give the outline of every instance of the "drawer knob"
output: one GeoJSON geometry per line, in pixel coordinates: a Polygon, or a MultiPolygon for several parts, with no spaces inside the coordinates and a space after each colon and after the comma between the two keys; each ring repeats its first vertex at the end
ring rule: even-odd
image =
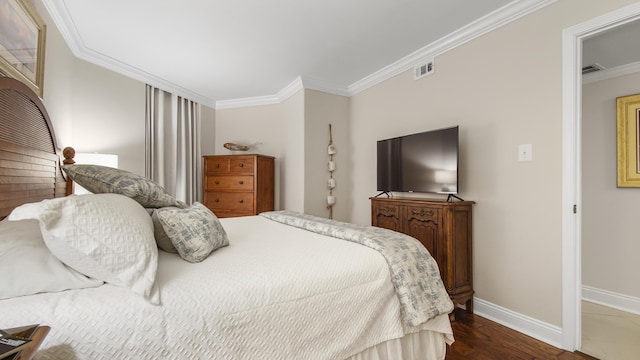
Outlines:
{"type": "Polygon", "coordinates": [[[219,200],[217,197],[214,201],[214,202],[218,203],[219,201],[219,200]]]}
{"type": "Polygon", "coordinates": [[[220,164],[215,164],[216,169],[217,168],[220,168],[220,164]]]}
{"type": "Polygon", "coordinates": [[[238,166],[242,168],[243,166],[244,168],[244,164],[242,163],[238,166]]]}
{"type": "Polygon", "coordinates": [[[219,181],[216,180],[215,183],[217,185],[219,185],[219,181]]]}
{"type": "Polygon", "coordinates": [[[239,184],[242,185],[245,183],[241,180],[240,182],[239,180],[239,184]]]}
{"type": "Polygon", "coordinates": [[[240,204],[244,203],[244,200],[240,200],[239,203],[242,203],[240,204]]]}

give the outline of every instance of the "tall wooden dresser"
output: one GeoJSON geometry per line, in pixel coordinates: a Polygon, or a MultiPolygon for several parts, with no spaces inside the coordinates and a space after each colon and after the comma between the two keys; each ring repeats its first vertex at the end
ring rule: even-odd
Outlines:
{"type": "Polygon", "coordinates": [[[472,205],[476,202],[470,201],[460,201],[454,202],[399,198],[371,198],[372,225],[404,233],[417,239],[427,248],[438,264],[442,279],[449,295],[455,304],[464,304],[468,313],[473,312],[472,234],[472,205]]]}
{"type": "Polygon", "coordinates": [[[219,218],[255,215],[262,212],[274,210],[274,157],[254,154],[237,155],[204,156],[204,205],[213,211],[219,218]]]}

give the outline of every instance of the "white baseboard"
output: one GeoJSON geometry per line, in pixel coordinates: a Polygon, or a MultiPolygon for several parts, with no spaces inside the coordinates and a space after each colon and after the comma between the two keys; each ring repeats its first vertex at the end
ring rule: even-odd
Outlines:
{"type": "Polygon", "coordinates": [[[493,321],[556,347],[562,348],[563,338],[562,328],[541,321],[515,312],[483,300],[474,297],[474,313],[478,315],[493,321]]]}
{"type": "MultiPolygon", "coordinates": [[[[478,298],[474,298],[474,313],[478,315],[493,321],[556,347],[562,348],[563,340],[563,331],[561,327],[555,326],[502,307],[478,298]]],[[[587,286],[582,286],[582,299],[586,301],[592,302],[618,309],[624,311],[640,315],[640,298],[629,296],[587,286]]]]}
{"type": "Polygon", "coordinates": [[[582,298],[583,300],[614,308],[631,313],[640,315],[640,298],[638,298],[609,291],[595,288],[584,285],[582,287],[582,298]]]}

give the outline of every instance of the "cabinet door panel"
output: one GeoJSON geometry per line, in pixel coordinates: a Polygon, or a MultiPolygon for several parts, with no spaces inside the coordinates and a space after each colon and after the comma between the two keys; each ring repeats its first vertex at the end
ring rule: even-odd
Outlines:
{"type": "Polygon", "coordinates": [[[470,201],[452,202],[423,200],[419,199],[389,199],[371,198],[372,204],[372,225],[402,232],[419,240],[431,254],[437,262],[443,282],[452,300],[458,304],[465,304],[467,313],[473,313],[473,305],[472,244],[472,219],[471,208],[474,202],[470,201]]]}
{"type": "Polygon", "coordinates": [[[374,205],[372,217],[373,225],[379,227],[400,232],[402,227],[401,228],[400,220],[399,207],[390,205],[374,205]]]}
{"type": "Polygon", "coordinates": [[[406,232],[409,235],[417,239],[424,245],[434,258],[438,264],[442,274],[441,259],[443,251],[441,248],[442,234],[442,212],[440,208],[406,206],[405,209],[406,213],[405,215],[407,227],[406,232]]]}
{"type": "Polygon", "coordinates": [[[472,281],[471,276],[472,272],[471,245],[470,211],[459,210],[453,212],[453,221],[454,225],[452,231],[453,231],[452,240],[452,261],[454,265],[454,270],[455,284],[459,289],[468,291],[472,289],[472,281]]]}

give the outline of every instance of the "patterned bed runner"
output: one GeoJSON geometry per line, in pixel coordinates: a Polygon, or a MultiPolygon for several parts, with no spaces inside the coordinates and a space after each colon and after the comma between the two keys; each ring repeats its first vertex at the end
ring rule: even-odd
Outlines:
{"type": "Polygon", "coordinates": [[[275,211],[259,214],[268,219],[324,235],[364,245],[381,253],[388,263],[392,281],[399,299],[402,318],[405,326],[416,327],[439,315],[450,313],[453,309],[453,305],[442,282],[437,264],[430,254],[419,241],[407,235],[393,231],[381,228],[336,221],[291,211],[275,211]]]}

